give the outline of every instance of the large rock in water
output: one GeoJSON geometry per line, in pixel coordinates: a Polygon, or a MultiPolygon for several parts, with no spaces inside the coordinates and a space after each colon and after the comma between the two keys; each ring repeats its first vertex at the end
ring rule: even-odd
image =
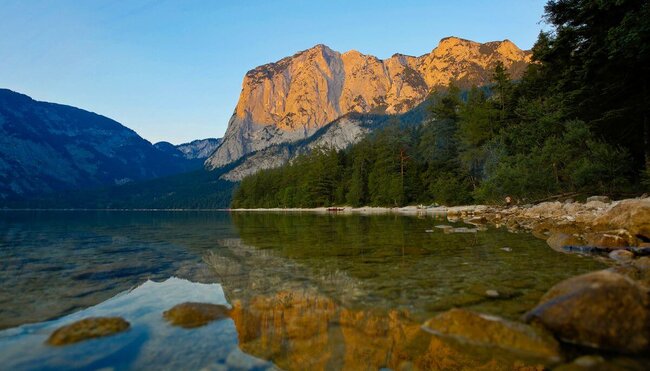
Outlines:
{"type": "Polygon", "coordinates": [[[551,335],[542,329],[536,329],[526,324],[509,321],[493,316],[476,313],[462,309],[452,309],[429,320],[423,325],[423,329],[438,335],[450,336],[458,340],[482,346],[493,346],[539,358],[543,358],[555,362],[561,360],[559,345],[551,335]]]}
{"type": "Polygon", "coordinates": [[[598,271],[570,278],[554,286],[541,298],[540,304],[525,315],[526,322],[541,324],[560,339],[567,342],[600,349],[629,353],[638,353],[650,350],[650,303],[647,291],[631,279],[620,274],[609,271],[598,271]]]}
{"type": "Polygon", "coordinates": [[[206,303],[184,302],[186,303],[179,304],[164,312],[163,317],[173,325],[188,328],[193,328],[202,326],[216,320],[227,318],[230,311],[226,306],[216,304],[206,303]]]}
{"type": "Polygon", "coordinates": [[[62,327],[53,332],[47,341],[48,344],[58,346],[76,343],[85,340],[112,335],[127,330],[130,326],[129,322],[119,317],[90,317],[62,327]]]}
{"type": "Polygon", "coordinates": [[[514,78],[520,77],[530,60],[531,53],[520,49],[509,40],[479,43],[454,37],[442,39],[436,49],[419,57],[396,54],[384,60],[352,50],[344,53],[337,52],[324,45],[318,45],[276,62],[257,67],[245,75],[239,100],[222,142],[215,152],[206,162],[206,167],[210,169],[218,168],[235,161],[249,153],[277,144],[297,141],[309,137],[325,125],[348,113],[382,113],[395,114],[404,113],[423,101],[432,90],[443,89],[454,79],[461,88],[489,84],[496,62],[502,62],[514,78]]]}

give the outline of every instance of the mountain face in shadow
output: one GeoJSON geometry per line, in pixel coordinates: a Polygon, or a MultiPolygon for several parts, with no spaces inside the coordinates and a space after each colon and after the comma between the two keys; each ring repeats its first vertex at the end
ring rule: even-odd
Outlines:
{"type": "Polygon", "coordinates": [[[36,101],[25,95],[5,89],[0,89],[0,198],[20,197],[66,190],[125,184],[134,181],[160,177],[188,171],[201,167],[200,163],[159,150],[132,130],[109,118],[71,106],[36,101]]]}

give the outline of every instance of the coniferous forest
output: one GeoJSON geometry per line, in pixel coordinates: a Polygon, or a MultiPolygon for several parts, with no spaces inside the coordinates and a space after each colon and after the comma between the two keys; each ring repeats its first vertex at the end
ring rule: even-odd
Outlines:
{"type": "Polygon", "coordinates": [[[650,88],[648,82],[650,66],[650,3],[642,0],[629,0],[600,2],[583,0],[557,0],[546,3],[544,19],[551,27],[550,31],[541,32],[533,49],[533,60],[520,80],[513,81],[500,63],[495,66],[491,85],[461,92],[453,83],[443,92],[432,92],[429,98],[428,118],[419,124],[402,123],[396,115],[388,125],[343,151],[322,148],[300,156],[284,167],[262,171],[243,180],[234,195],[232,207],[312,207],[338,205],[400,206],[410,204],[440,204],[499,203],[508,195],[520,202],[529,202],[560,194],[575,193],[621,195],[642,193],[650,188],[650,88]]]}

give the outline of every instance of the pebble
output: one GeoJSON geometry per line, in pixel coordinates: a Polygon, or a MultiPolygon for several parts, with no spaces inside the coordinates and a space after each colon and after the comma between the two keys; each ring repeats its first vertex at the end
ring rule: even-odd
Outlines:
{"type": "Polygon", "coordinates": [[[499,292],[496,290],[486,290],[485,294],[489,297],[495,298],[500,296],[499,292]]]}

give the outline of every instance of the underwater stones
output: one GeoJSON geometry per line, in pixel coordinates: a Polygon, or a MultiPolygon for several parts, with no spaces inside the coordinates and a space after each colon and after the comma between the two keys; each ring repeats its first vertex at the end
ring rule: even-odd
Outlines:
{"type": "Polygon", "coordinates": [[[61,327],[54,331],[50,336],[46,342],[51,345],[58,346],[71,344],[90,339],[112,335],[127,330],[130,326],[129,322],[120,317],[89,317],[61,327]]]}
{"type": "Polygon", "coordinates": [[[650,344],[650,315],[647,291],[641,286],[628,277],[611,271],[603,270],[570,278],[552,287],[541,299],[539,304],[525,315],[526,322],[542,325],[563,341],[589,347],[626,353],[636,353],[647,351],[650,344]]]}
{"type": "Polygon", "coordinates": [[[447,336],[459,341],[481,346],[498,347],[510,351],[550,360],[556,362],[561,359],[559,345],[555,339],[543,329],[538,329],[525,324],[506,320],[493,316],[477,313],[463,309],[456,308],[440,314],[426,322],[423,326],[424,330],[438,336],[447,336]]]}
{"type": "Polygon", "coordinates": [[[207,303],[186,302],[177,305],[168,310],[163,313],[163,318],[175,326],[179,326],[185,328],[194,328],[204,326],[210,322],[228,317],[230,311],[226,306],[207,303]]]}

